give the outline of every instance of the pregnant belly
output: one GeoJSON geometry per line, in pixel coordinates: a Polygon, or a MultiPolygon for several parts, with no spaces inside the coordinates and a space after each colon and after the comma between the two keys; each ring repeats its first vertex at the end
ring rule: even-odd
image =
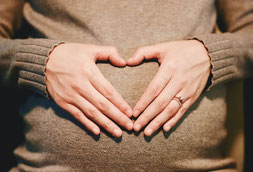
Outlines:
{"type": "MultiPolygon", "coordinates": [[[[176,127],[167,133],[160,130],[151,137],[145,137],[142,132],[137,133],[124,131],[122,138],[113,138],[103,130],[100,136],[95,136],[88,131],[70,115],[57,106],[53,101],[45,99],[41,97],[33,96],[29,97],[21,109],[21,113],[25,122],[25,146],[17,148],[15,153],[20,161],[19,168],[26,170],[37,171],[58,171],[86,171],[155,171],[186,170],[210,170],[232,162],[226,160],[222,160],[219,148],[226,134],[224,127],[225,116],[226,112],[224,98],[226,89],[222,88],[203,95],[192,107],[176,127]],[[212,109],[219,109],[217,112],[212,109]]],[[[149,62],[136,67],[117,68],[107,64],[98,64],[100,70],[132,107],[140,97],[158,70],[158,64],[154,62],[149,62]]]]}

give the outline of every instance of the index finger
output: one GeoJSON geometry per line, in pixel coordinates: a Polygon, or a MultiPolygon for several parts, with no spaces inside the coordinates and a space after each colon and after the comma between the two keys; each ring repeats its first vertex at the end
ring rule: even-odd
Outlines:
{"type": "Polygon", "coordinates": [[[143,94],[140,99],[136,104],[133,110],[133,116],[136,117],[147,108],[148,105],[158,96],[168,83],[170,81],[171,77],[170,71],[165,73],[164,70],[165,66],[162,64],[159,69],[157,73],[151,82],[148,87],[143,94]]]}
{"type": "Polygon", "coordinates": [[[95,76],[92,76],[90,81],[94,88],[110,101],[116,107],[122,112],[128,116],[129,117],[133,116],[132,115],[132,110],[130,106],[123,98],[118,92],[111,84],[103,75],[100,70],[96,67],[95,72],[95,76]]]}

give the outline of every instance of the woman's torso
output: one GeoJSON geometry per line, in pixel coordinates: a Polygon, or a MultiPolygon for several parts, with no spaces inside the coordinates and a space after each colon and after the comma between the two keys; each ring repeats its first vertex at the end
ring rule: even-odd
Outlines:
{"type": "MultiPolygon", "coordinates": [[[[124,132],[121,139],[116,139],[103,131],[99,136],[95,136],[90,133],[69,114],[58,107],[53,101],[34,95],[29,97],[20,110],[25,122],[25,145],[16,149],[15,153],[20,162],[18,168],[30,171],[161,171],[202,171],[234,168],[234,163],[232,159],[224,158],[221,149],[224,140],[226,136],[225,122],[226,118],[225,87],[221,86],[209,92],[205,92],[186,114],[179,124],[168,133],[159,130],[153,137],[144,137],[143,133],[124,132]]],[[[24,5],[24,15],[26,19],[33,27],[32,36],[62,40],[68,42],[77,42],[90,44],[109,45],[117,47],[121,55],[126,59],[132,55],[137,47],[163,42],[186,38],[195,35],[204,34],[213,32],[216,18],[214,0],[185,0],[181,1],[165,0],[143,0],[139,1],[131,0],[126,1],[120,0],[78,0],[74,1],[58,0],[36,0],[24,5]]],[[[148,62],[135,67],[116,68],[107,63],[98,64],[100,70],[132,107],[140,97],[159,68],[157,62],[148,62]]]]}

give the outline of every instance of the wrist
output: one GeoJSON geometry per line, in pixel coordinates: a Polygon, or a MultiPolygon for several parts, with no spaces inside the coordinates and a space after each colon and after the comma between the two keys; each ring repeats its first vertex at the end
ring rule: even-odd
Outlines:
{"type": "Polygon", "coordinates": [[[213,66],[212,68],[211,58],[209,54],[208,48],[206,47],[203,41],[196,38],[191,38],[193,39],[189,39],[189,41],[193,41],[194,43],[199,45],[200,47],[200,49],[204,50],[206,54],[207,55],[203,57],[209,58],[208,59],[210,64],[209,71],[209,75],[207,80],[206,85],[204,89],[204,91],[208,90],[212,84],[212,80],[213,76],[212,71],[213,66]]]}

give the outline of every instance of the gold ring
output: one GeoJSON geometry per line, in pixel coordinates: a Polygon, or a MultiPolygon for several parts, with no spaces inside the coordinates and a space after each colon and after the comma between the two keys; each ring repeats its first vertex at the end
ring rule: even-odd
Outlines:
{"type": "Polygon", "coordinates": [[[177,96],[172,99],[176,101],[177,101],[179,105],[179,107],[181,107],[183,103],[183,98],[180,96],[177,97],[177,96]]]}

